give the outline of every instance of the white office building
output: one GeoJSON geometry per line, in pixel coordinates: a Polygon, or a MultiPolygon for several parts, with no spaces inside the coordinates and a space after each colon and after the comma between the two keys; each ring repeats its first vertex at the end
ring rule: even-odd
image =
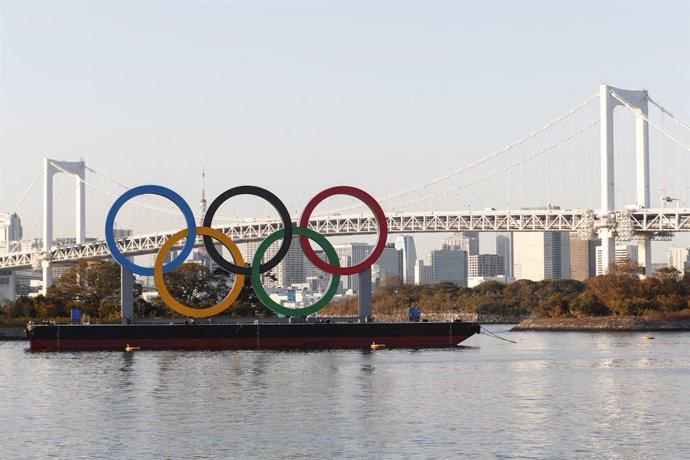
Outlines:
{"type": "MultiPolygon", "coordinates": [[[[637,263],[638,261],[638,247],[635,245],[616,245],[615,250],[615,259],[614,263],[619,264],[625,263],[627,260],[637,263]]],[[[596,275],[598,276],[604,274],[604,271],[602,265],[602,249],[600,245],[595,248],[596,256],[596,275]]]]}
{"type": "Polygon", "coordinates": [[[690,247],[680,248],[674,247],[670,247],[667,253],[668,267],[677,269],[681,274],[687,272],[685,271],[690,271],[690,247]]]}
{"type": "Polygon", "coordinates": [[[417,257],[414,240],[411,235],[397,236],[394,245],[395,249],[402,251],[403,262],[402,275],[402,281],[406,284],[416,284],[415,268],[417,261],[417,257]]]}
{"type": "Polygon", "coordinates": [[[424,263],[424,260],[418,260],[415,262],[414,275],[414,285],[424,285],[433,283],[433,274],[432,267],[424,263]]]}
{"type": "Polygon", "coordinates": [[[479,255],[479,236],[478,232],[456,232],[441,242],[441,249],[446,249],[466,252],[470,255],[479,255]]]}
{"type": "Polygon", "coordinates": [[[514,276],[516,280],[523,279],[538,281],[549,279],[570,278],[569,236],[567,233],[555,232],[515,232],[513,238],[514,246],[513,250],[514,258],[514,276]]]}
{"type": "Polygon", "coordinates": [[[468,273],[468,277],[495,277],[504,275],[504,262],[503,257],[495,254],[483,254],[479,255],[473,255],[469,256],[468,273]]]}

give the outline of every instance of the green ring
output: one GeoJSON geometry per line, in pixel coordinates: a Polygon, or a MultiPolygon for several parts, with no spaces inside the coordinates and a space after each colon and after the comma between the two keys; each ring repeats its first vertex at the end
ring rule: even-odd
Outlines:
{"type": "MultiPolygon", "coordinates": [[[[294,309],[285,307],[272,300],[262,285],[260,275],[261,261],[265,252],[267,251],[270,245],[284,235],[284,229],[280,229],[266,238],[258,248],[252,260],[251,271],[251,280],[255,293],[261,302],[267,307],[276,313],[292,317],[297,317],[306,316],[316,312],[325,307],[335,294],[338,288],[340,279],[340,275],[332,275],[329,287],[320,300],[308,307],[294,309]]],[[[339,262],[337,254],[334,248],[328,240],[320,234],[310,229],[296,226],[293,226],[293,235],[306,236],[318,244],[325,252],[331,265],[339,267],[339,262]]]]}

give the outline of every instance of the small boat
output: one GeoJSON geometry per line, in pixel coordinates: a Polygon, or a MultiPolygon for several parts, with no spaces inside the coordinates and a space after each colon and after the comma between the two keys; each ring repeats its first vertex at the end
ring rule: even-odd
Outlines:
{"type": "Polygon", "coordinates": [[[374,342],[371,343],[370,347],[372,350],[376,350],[385,348],[385,344],[378,344],[374,342]]]}
{"type": "Polygon", "coordinates": [[[642,337],[642,339],[649,340],[654,339],[654,337],[649,335],[646,335],[642,337]]]}
{"type": "Polygon", "coordinates": [[[131,352],[138,351],[142,348],[135,346],[130,346],[128,343],[125,348],[126,353],[127,352],[131,352]]]}

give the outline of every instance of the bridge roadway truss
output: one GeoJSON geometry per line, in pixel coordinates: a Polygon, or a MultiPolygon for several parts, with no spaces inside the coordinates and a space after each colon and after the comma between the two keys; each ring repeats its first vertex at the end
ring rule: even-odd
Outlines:
{"type": "MultiPolygon", "coordinates": [[[[581,240],[595,239],[598,229],[607,228],[614,231],[618,241],[630,241],[641,235],[650,234],[655,237],[666,237],[675,232],[690,232],[690,208],[664,208],[654,209],[616,210],[604,216],[591,209],[566,210],[488,211],[410,213],[399,213],[387,216],[389,233],[415,233],[472,231],[485,232],[577,232],[581,240]]],[[[0,256],[0,269],[21,269],[40,266],[41,261],[47,258],[54,263],[73,261],[91,258],[108,258],[110,253],[104,240],[68,246],[53,247],[49,255],[38,251],[12,253],[0,256]]],[[[363,235],[377,233],[377,223],[373,216],[335,216],[310,219],[310,228],[326,236],[363,235]]],[[[283,227],[281,221],[256,221],[219,228],[237,243],[260,240],[283,227]]],[[[156,253],[162,245],[174,232],[133,236],[117,240],[123,255],[132,256],[156,253]]],[[[198,237],[197,246],[203,244],[198,237]]]]}

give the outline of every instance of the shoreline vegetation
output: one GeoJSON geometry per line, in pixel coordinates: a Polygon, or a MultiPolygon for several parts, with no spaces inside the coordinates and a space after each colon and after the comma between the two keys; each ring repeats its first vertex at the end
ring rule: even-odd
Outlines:
{"type": "MultiPolygon", "coordinates": [[[[640,265],[628,261],[622,264],[610,266],[607,274],[594,277],[582,282],[570,279],[534,281],[522,279],[509,284],[489,281],[470,289],[446,282],[419,286],[406,284],[395,278],[388,279],[371,294],[375,321],[408,321],[408,308],[415,307],[421,309],[422,320],[443,321],[458,319],[486,324],[518,324],[514,330],[581,330],[586,331],[609,330],[690,330],[690,273],[683,274],[672,268],[660,268],[652,276],[640,277],[640,265]]],[[[28,321],[69,323],[71,310],[76,309],[93,323],[120,323],[120,269],[116,264],[104,261],[82,261],[69,269],[49,288],[46,296],[21,297],[15,301],[3,303],[0,309],[0,326],[23,327],[28,321]]],[[[165,276],[166,285],[175,299],[193,308],[206,308],[216,304],[225,297],[229,289],[227,275],[223,271],[211,272],[200,264],[187,263],[165,276]]],[[[265,317],[275,315],[258,301],[250,284],[246,282],[238,300],[224,315],[230,317],[265,317]]],[[[134,306],[135,318],[146,321],[157,318],[183,318],[170,309],[158,298],[146,302],[142,296],[142,286],[135,284],[134,306]]],[[[358,297],[352,296],[331,302],[317,314],[322,317],[358,316],[358,297]]]]}
{"type": "Polygon", "coordinates": [[[529,331],[596,332],[638,332],[690,331],[690,309],[662,317],[617,316],[601,317],[565,318],[538,318],[525,320],[513,327],[510,331],[529,331]]]}

